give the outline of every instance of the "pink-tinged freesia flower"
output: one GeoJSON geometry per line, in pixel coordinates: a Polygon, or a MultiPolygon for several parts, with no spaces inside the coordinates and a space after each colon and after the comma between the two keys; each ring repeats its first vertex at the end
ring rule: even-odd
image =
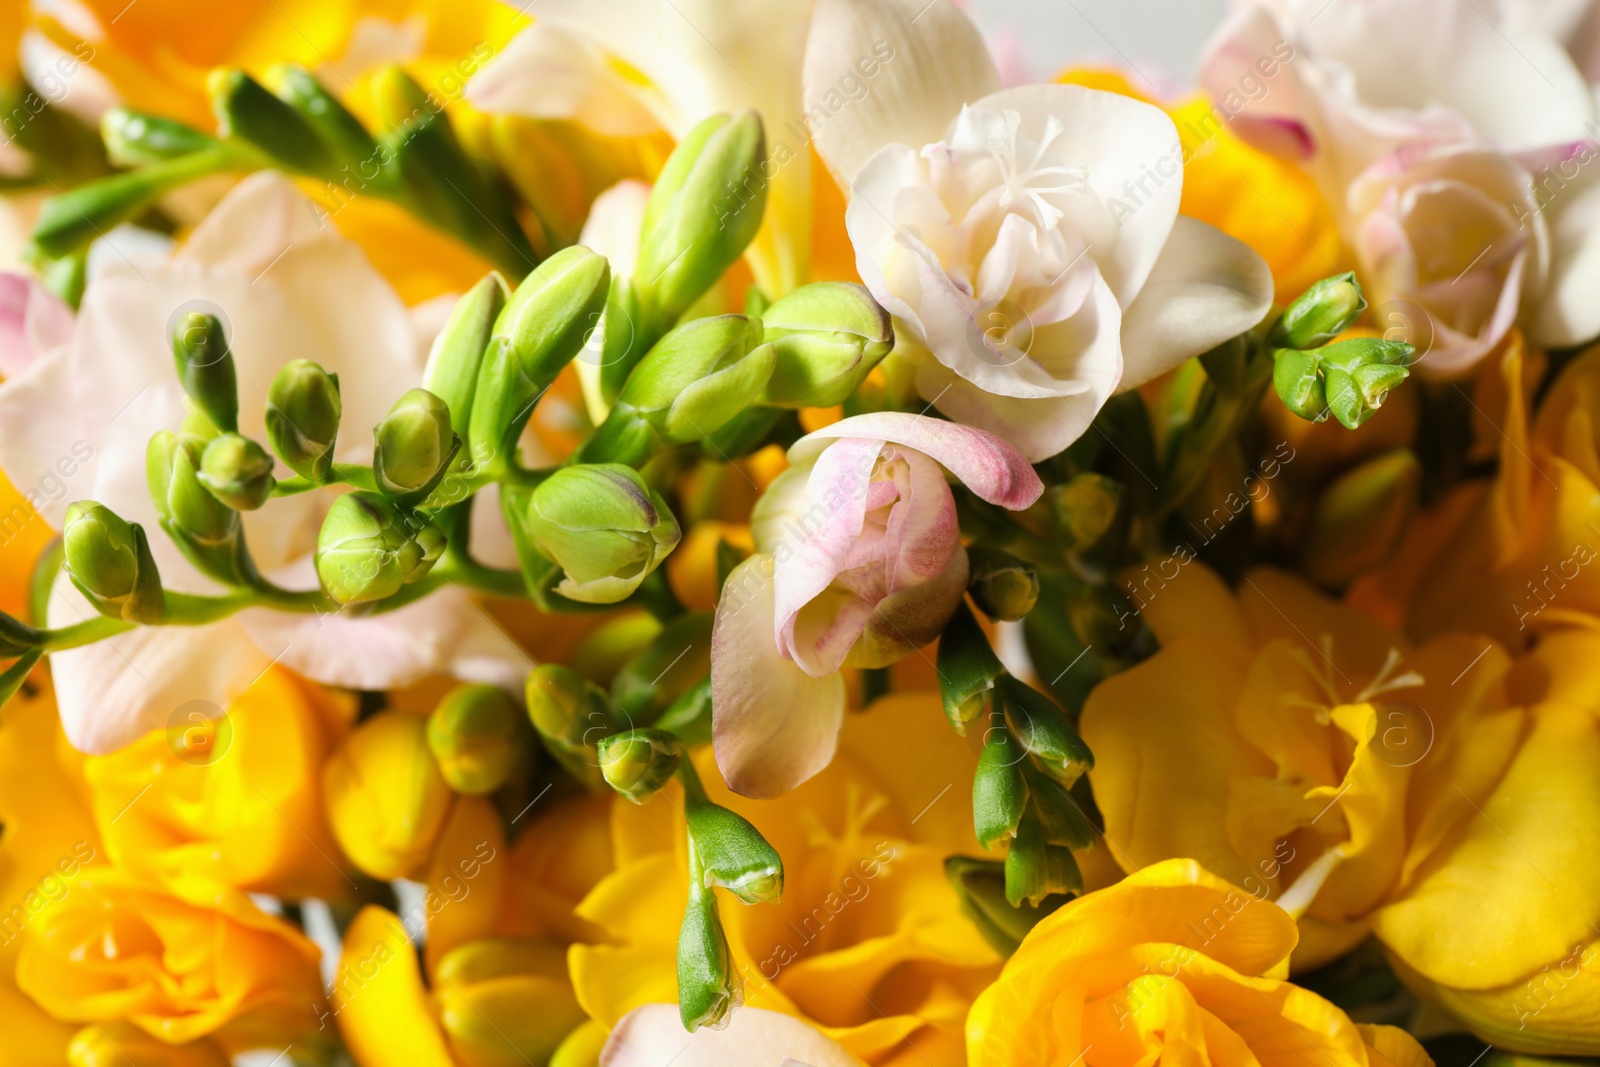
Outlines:
{"type": "Polygon", "coordinates": [[[600,1067],[832,1067],[862,1067],[862,1063],[839,1044],[794,1016],[757,1008],[741,1008],[733,1013],[724,1029],[701,1027],[691,1034],[683,1028],[676,1005],[656,1004],[633,1010],[618,1023],[601,1053],[600,1067]]]}
{"type": "Polygon", "coordinates": [[[947,416],[1003,436],[1034,461],[1056,454],[1081,435],[1110,396],[1148,380],[1258,323],[1273,301],[1270,270],[1251,249],[1201,222],[1178,216],[1184,159],[1176,128],[1161,109],[1131,98],[1078,86],[1040,85],[1002,90],[978,32],[952,7],[937,4],[926,16],[902,0],[817,0],[808,47],[806,78],[808,100],[835,82],[840,64],[874,40],[886,40],[909,60],[886,70],[874,93],[817,130],[817,150],[849,196],[846,221],[861,276],[877,300],[895,316],[900,357],[916,359],[918,392],[947,416]]]}
{"type": "Polygon", "coordinates": [[[0,273],[0,378],[11,378],[20,374],[46,353],[70,340],[73,327],[73,315],[70,308],[35,280],[22,274],[0,273]]]}
{"type": "Polygon", "coordinates": [[[1032,505],[1042,493],[1042,483],[1019,451],[986,431],[922,415],[884,412],[851,417],[802,438],[789,451],[791,466],[769,487],[751,517],[757,552],[730,574],[718,605],[712,644],[714,735],[718,764],[731,788],[748,796],[777,796],[817,773],[830,762],[847,701],[840,667],[884,667],[932,641],[944,628],[965,592],[969,570],[946,470],[984,501],[1016,511],[1032,505]]]}
{"type": "Polygon", "coordinates": [[[1329,4],[1319,0],[1242,0],[1207,49],[1200,81],[1242,137],[1307,169],[1338,218],[1342,235],[1361,260],[1363,280],[1378,289],[1380,326],[1402,325],[1420,309],[1432,320],[1406,339],[1437,349],[1418,361],[1424,372],[1451,373],[1471,365],[1514,320],[1541,346],[1573,346],[1600,334],[1600,305],[1591,298],[1600,277],[1600,109],[1582,68],[1593,18],[1573,3],[1534,5],[1518,0],[1463,4],[1416,0],[1329,4]],[[1439,282],[1429,269],[1452,263],[1477,284],[1439,282]],[[1395,248],[1409,245],[1418,267],[1396,266],[1395,248]],[[1375,253],[1388,261],[1378,273],[1369,265],[1375,253]],[[1491,151],[1504,156],[1499,163],[1482,158],[1491,151]]]}
{"type": "MultiPolygon", "coordinates": [[[[69,501],[93,498],[145,529],[166,587],[188,593],[216,593],[218,589],[192,567],[160,529],[144,471],[147,442],[158,430],[178,428],[186,411],[168,340],[174,313],[201,300],[227,318],[239,381],[241,432],[264,441],[265,394],[278,368],[292,358],[310,358],[340,376],[344,412],[336,458],[342,462],[371,462],[373,428],[405,389],[420,382],[424,355],[406,308],[357,247],[318,220],[309,203],[283,177],[265,171],[241,182],[169,259],[133,262],[113,257],[91,278],[75,323],[37,293],[29,294],[21,332],[0,326],[0,364],[9,370],[0,392],[0,466],[16,484],[31,484],[65,456],[86,456],[58,501],[40,503],[44,519],[59,530],[69,501]]],[[[192,700],[223,708],[274,660],[322,683],[385,690],[436,672],[516,687],[527,670],[527,658],[459,592],[444,591],[390,613],[365,619],[253,609],[212,625],[143,628],[51,657],[63,725],[74,746],[95,753],[113,750],[155,728],[192,700]]],[[[315,588],[311,557],[323,515],[338,489],[281,498],[243,517],[248,544],[263,573],[289,588],[315,588]]],[[[48,624],[63,627],[97,615],[63,575],[52,589],[48,624]]]]}
{"type": "Polygon", "coordinates": [[[1539,289],[1549,268],[1548,233],[1527,171],[1504,153],[1480,148],[1435,148],[1419,145],[1395,150],[1359,174],[1348,192],[1352,246],[1371,299],[1380,306],[1394,300],[1394,310],[1412,303],[1419,311],[1410,318],[1427,320],[1426,336],[1416,337],[1421,365],[1443,375],[1469,368],[1496,346],[1516,321],[1523,291],[1539,289]]]}

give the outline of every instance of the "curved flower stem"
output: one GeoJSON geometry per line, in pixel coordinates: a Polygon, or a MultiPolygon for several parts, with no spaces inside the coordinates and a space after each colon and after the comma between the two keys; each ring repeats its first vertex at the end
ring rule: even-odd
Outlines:
{"type": "Polygon", "coordinates": [[[343,484],[367,491],[377,491],[372,468],[368,465],[335,463],[330,480],[325,483],[314,482],[301,476],[297,476],[278,482],[273,491],[273,496],[287,496],[300,494],[328,485],[343,484]]]}

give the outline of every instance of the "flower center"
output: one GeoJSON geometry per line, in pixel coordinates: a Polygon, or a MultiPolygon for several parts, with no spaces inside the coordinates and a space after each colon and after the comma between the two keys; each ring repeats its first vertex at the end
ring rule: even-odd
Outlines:
{"type": "Polygon", "coordinates": [[[1021,116],[1017,111],[1008,109],[1002,115],[1006,130],[1006,137],[992,139],[984,146],[1000,170],[1003,187],[998,200],[999,207],[1009,208],[1016,203],[1031,211],[1043,229],[1054,229],[1066,214],[1048,200],[1048,196],[1065,194],[1082,195],[1088,191],[1086,166],[1080,165],[1059,165],[1046,153],[1063,131],[1062,123],[1054,116],[1048,116],[1043,140],[1036,145],[1020,135],[1021,116]]]}

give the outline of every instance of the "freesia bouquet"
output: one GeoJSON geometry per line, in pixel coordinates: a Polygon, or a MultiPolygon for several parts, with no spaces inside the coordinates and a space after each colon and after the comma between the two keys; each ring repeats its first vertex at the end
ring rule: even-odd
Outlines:
{"type": "Polygon", "coordinates": [[[0,1065],[634,1067],[753,1065],[1476,1067],[1600,1051],[1600,360],[1600,4],[1525,0],[1237,0],[1204,49],[1191,96],[1121,61],[1037,78],[955,0],[248,1],[208,10],[182,0],[13,0],[0,27],[0,1023],[0,1065]]]}

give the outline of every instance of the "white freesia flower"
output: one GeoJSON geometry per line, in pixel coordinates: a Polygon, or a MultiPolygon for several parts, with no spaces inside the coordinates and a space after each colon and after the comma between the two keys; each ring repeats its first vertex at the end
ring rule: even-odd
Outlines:
{"type": "Polygon", "coordinates": [[[1062,84],[994,91],[998,79],[976,30],[944,0],[925,8],[913,0],[818,0],[807,57],[807,94],[832,83],[837,56],[854,54],[872,40],[887,40],[907,60],[890,69],[874,94],[818,132],[818,150],[849,193],[846,221],[862,279],[895,318],[902,351],[926,347],[915,377],[919,393],[951,418],[997,433],[1035,462],[1057,453],[1083,433],[1110,395],[1142,383],[1260,322],[1273,300],[1269,268],[1252,250],[1205,224],[1179,216],[1183,156],[1176,128],[1159,108],[1119,95],[1062,84]]]}
{"type": "Polygon", "coordinates": [[[1384,326],[1424,313],[1432,328],[1420,327],[1421,369],[1435,373],[1458,372],[1489,351],[1514,320],[1541,346],[1571,346],[1600,335],[1600,304],[1590,296],[1600,281],[1600,112],[1584,71],[1595,67],[1593,4],[1490,0],[1467,4],[1404,0],[1327,4],[1320,0],[1247,0],[1237,7],[1208,49],[1201,81],[1219,99],[1233,91],[1263,56],[1293,54],[1266,91],[1236,100],[1234,130],[1264,149],[1289,157],[1315,177],[1374,295],[1384,326]],[[1485,150],[1501,154],[1499,162],[1483,159],[1485,150]]]}
{"type": "Polygon", "coordinates": [[[809,272],[811,212],[811,170],[801,92],[801,68],[811,4],[786,0],[541,0],[534,12],[538,21],[520,34],[470,81],[467,100],[483,111],[579,121],[603,134],[632,137],[663,129],[677,139],[709,115],[754,109],[762,116],[767,136],[767,216],[747,255],[760,286],[777,297],[805,281],[809,272]]]}
{"type": "MultiPolygon", "coordinates": [[[[43,505],[43,518],[59,530],[69,500],[94,498],[145,529],[167,588],[202,594],[217,590],[185,560],[160,529],[145,475],[146,442],[159,430],[177,428],[186,410],[169,349],[170,319],[179,308],[203,300],[227,316],[239,381],[241,432],[264,440],[265,393],[279,366],[296,357],[313,359],[340,376],[344,410],[337,459],[370,463],[373,428],[401,393],[420,382],[423,357],[406,308],[357,247],[318,222],[309,204],[283,177],[265,171],[241,182],[178,250],[165,262],[113,260],[91,279],[75,322],[60,322],[64,309],[32,294],[21,331],[0,330],[0,344],[22,340],[28,348],[0,357],[9,377],[0,388],[0,466],[16,484],[32,484],[66,455],[82,461],[61,500],[43,505]]],[[[272,662],[282,663],[319,682],[366,689],[400,687],[432,672],[517,686],[528,667],[526,657],[461,593],[449,589],[389,614],[363,619],[250,610],[213,625],[140,629],[51,657],[64,729],[74,745],[87,752],[108,752],[165,723],[178,707],[198,699],[222,709],[272,662]]],[[[247,541],[264,574],[291,588],[315,588],[311,556],[322,517],[335,490],[277,499],[244,517],[247,541]]],[[[63,575],[52,590],[48,623],[61,627],[96,617],[94,611],[63,575]]]]}
{"type": "Polygon", "coordinates": [[[701,1027],[691,1034],[684,1030],[675,1004],[652,1004],[634,1010],[618,1022],[600,1056],[601,1067],[808,1067],[862,1067],[861,1061],[836,1042],[794,1016],[749,1006],[737,1009],[722,1028],[701,1027]]]}

